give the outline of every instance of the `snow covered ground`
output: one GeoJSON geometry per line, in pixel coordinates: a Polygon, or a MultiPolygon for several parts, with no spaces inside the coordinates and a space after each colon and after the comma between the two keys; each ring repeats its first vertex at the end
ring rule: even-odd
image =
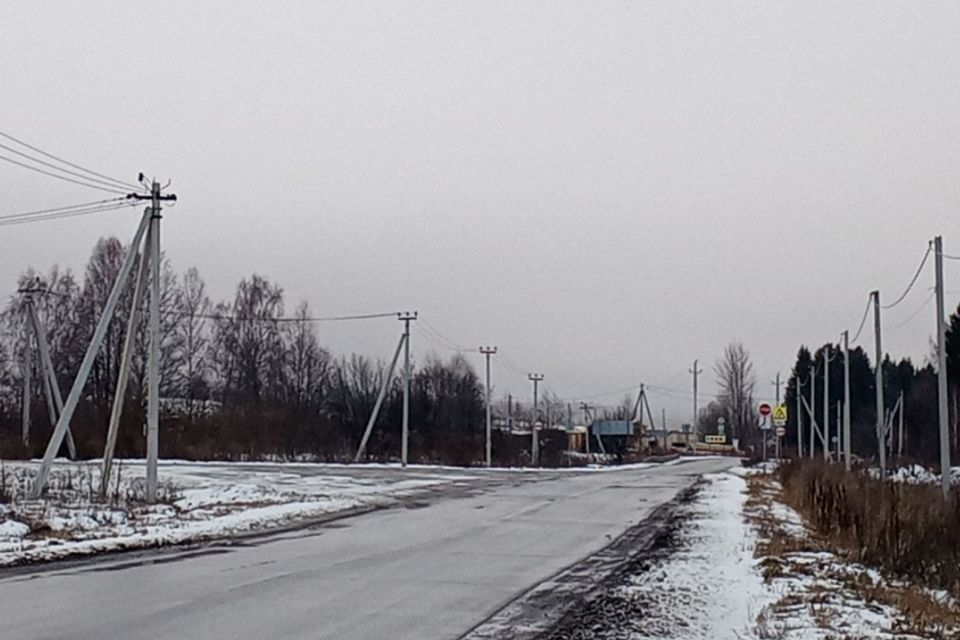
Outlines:
{"type": "Polygon", "coordinates": [[[888,580],[875,571],[830,552],[812,536],[797,513],[778,500],[779,485],[761,470],[738,468],[728,472],[707,474],[695,499],[680,505],[670,526],[639,560],[572,610],[547,639],[576,638],[631,640],[767,640],[826,640],[830,638],[929,638],[956,637],[960,630],[948,623],[958,604],[945,593],[937,593],[888,580]]]}
{"type": "Polygon", "coordinates": [[[3,464],[0,480],[8,499],[0,502],[0,567],[113,550],[160,546],[250,533],[334,514],[389,505],[402,498],[420,495],[441,487],[474,482],[478,476],[450,469],[418,468],[399,473],[388,467],[357,468],[340,465],[297,464],[236,464],[165,462],[160,465],[160,503],[149,506],[142,501],[144,472],[143,461],[122,461],[118,466],[121,481],[112,483],[107,501],[95,500],[100,476],[99,464],[58,462],[50,474],[48,499],[39,502],[27,499],[29,485],[38,465],[34,462],[3,464]]]}

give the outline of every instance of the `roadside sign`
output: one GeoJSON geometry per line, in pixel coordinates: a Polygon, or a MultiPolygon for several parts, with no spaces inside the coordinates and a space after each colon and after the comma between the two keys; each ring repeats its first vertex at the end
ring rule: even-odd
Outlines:
{"type": "Polygon", "coordinates": [[[763,403],[759,405],[759,414],[765,417],[770,415],[772,411],[771,405],[767,403],[763,403]]]}
{"type": "Polygon", "coordinates": [[[718,432],[722,437],[725,433],[725,417],[721,416],[717,418],[717,428],[718,432]]]}
{"type": "Polygon", "coordinates": [[[772,429],[771,417],[769,413],[765,415],[761,415],[759,423],[759,429],[766,431],[772,429]]]}
{"type": "Polygon", "coordinates": [[[786,426],[788,417],[788,412],[786,406],[781,404],[777,406],[774,410],[772,415],[774,424],[777,427],[781,427],[786,426]]]}
{"type": "Polygon", "coordinates": [[[724,435],[705,435],[704,438],[704,442],[708,444],[726,444],[726,439],[724,435]]]}
{"type": "Polygon", "coordinates": [[[785,436],[786,434],[786,428],[783,426],[778,426],[776,430],[776,435],[781,438],[785,436]]]}

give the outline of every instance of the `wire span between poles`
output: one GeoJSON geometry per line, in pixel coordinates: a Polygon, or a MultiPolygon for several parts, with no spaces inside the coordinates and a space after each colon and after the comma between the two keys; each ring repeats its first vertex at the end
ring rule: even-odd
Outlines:
{"type": "Polygon", "coordinates": [[[4,132],[0,131],[0,136],[53,160],[95,176],[102,178],[121,186],[125,189],[130,188],[138,191],[141,187],[132,184],[92,170],[82,166],[63,159],[40,149],[10,135],[4,132]]]}
{"type": "Polygon", "coordinates": [[[868,295],[868,298],[860,324],[854,336],[850,341],[851,344],[856,343],[856,342],[860,336],[865,324],[868,317],[871,304],[871,299],[868,295]]]}
{"type": "Polygon", "coordinates": [[[126,195],[124,191],[119,188],[109,188],[74,179],[35,167],[29,165],[7,157],[0,155],[0,160],[61,180],[86,187],[120,195],[126,195]]]}
{"type": "Polygon", "coordinates": [[[119,210],[136,206],[136,203],[124,203],[111,206],[74,210],[35,216],[31,217],[24,217],[12,219],[0,220],[0,226],[6,226],[56,220],[72,217],[119,210]]]}
{"type": "Polygon", "coordinates": [[[127,199],[119,197],[117,198],[109,199],[59,207],[4,215],[0,215],[0,221],[9,219],[13,219],[43,214],[61,212],[70,210],[83,209],[90,207],[103,205],[122,202],[127,199]]]}
{"type": "Polygon", "coordinates": [[[928,243],[928,247],[918,268],[912,279],[906,289],[897,300],[890,304],[886,305],[882,305],[882,309],[889,309],[895,307],[903,301],[912,289],[920,275],[933,248],[928,243]]]}
{"type": "Polygon", "coordinates": [[[185,317],[192,317],[204,319],[226,321],[243,321],[284,323],[299,322],[330,322],[373,319],[384,318],[388,317],[393,318],[397,316],[397,312],[385,312],[383,313],[361,314],[337,316],[319,317],[278,317],[274,318],[270,317],[260,318],[252,317],[246,318],[233,315],[211,314],[178,314],[185,317]]]}

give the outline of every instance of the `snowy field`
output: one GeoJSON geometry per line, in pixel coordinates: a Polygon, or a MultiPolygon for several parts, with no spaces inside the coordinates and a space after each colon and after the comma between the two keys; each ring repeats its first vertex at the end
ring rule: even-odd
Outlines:
{"type": "Polygon", "coordinates": [[[106,501],[96,499],[100,476],[100,465],[95,461],[87,463],[57,462],[51,473],[47,500],[34,501],[27,498],[30,481],[38,466],[36,462],[3,462],[0,485],[7,499],[0,501],[0,567],[115,550],[160,546],[248,534],[332,515],[385,506],[440,489],[477,482],[477,474],[459,470],[436,468],[397,469],[387,466],[357,468],[343,465],[248,463],[241,464],[162,462],[160,468],[159,503],[150,506],[143,502],[144,462],[123,460],[118,466],[120,482],[113,481],[106,501]]]}

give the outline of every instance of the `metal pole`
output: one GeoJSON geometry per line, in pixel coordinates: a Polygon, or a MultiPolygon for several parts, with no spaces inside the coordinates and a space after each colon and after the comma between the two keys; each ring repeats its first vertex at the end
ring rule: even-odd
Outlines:
{"type": "Polygon", "coordinates": [[[824,358],[823,403],[823,427],[821,433],[821,442],[823,450],[823,459],[828,460],[831,448],[830,433],[829,406],[829,365],[831,358],[831,348],[829,344],[825,346],[823,358],[824,358]]]}
{"type": "MultiPolygon", "coordinates": [[[[62,443],[101,345],[132,267],[134,252],[130,250],[125,258],[104,308],[75,380],[46,449],[31,492],[31,498],[38,499],[42,494],[54,458],[62,443]]],[[[149,207],[144,213],[131,245],[138,247],[151,221],[151,211],[149,207]]]]}
{"type": "Polygon", "coordinates": [[[536,423],[538,416],[538,383],[545,377],[541,374],[536,374],[532,373],[528,375],[528,379],[533,382],[533,396],[534,400],[533,415],[531,422],[531,464],[535,467],[539,462],[539,445],[538,434],[536,428],[536,423]]]}
{"type": "Polygon", "coordinates": [[[870,294],[873,298],[874,314],[875,348],[876,366],[875,370],[876,414],[876,429],[877,435],[881,478],[885,477],[886,471],[886,453],[884,431],[884,407],[883,372],[882,367],[883,363],[880,312],[881,312],[879,291],[875,290],[870,294]]]}
{"type": "Polygon", "coordinates": [[[487,468],[492,467],[492,447],[491,443],[492,437],[491,414],[491,387],[490,356],[497,353],[497,347],[480,347],[480,352],[485,355],[486,363],[486,434],[485,459],[487,468]]]}
{"type": "Polygon", "coordinates": [[[160,251],[160,183],[152,182],[152,212],[149,231],[150,251],[151,289],[149,312],[149,330],[150,334],[148,370],[147,440],[146,445],[147,460],[146,475],[146,499],[148,503],[156,502],[157,486],[157,472],[159,440],[159,427],[160,329],[159,325],[160,291],[160,263],[162,257],[160,251]]]}
{"type": "Polygon", "coordinates": [[[943,493],[945,498],[949,496],[951,477],[951,468],[948,420],[946,351],[945,346],[945,325],[944,321],[945,307],[944,300],[942,236],[937,236],[934,240],[935,247],[937,316],[938,372],[938,405],[940,436],[941,481],[943,493]]]}
{"type": "Polygon", "coordinates": [[[136,335],[140,320],[140,308],[150,271],[151,259],[152,230],[150,230],[144,243],[135,281],[135,286],[131,308],[114,397],[103,456],[100,489],[100,496],[105,497],[108,491],[112,464],[123,406],[129,379],[136,339],[136,335]]]}
{"type": "Polygon", "coordinates": [[[847,471],[851,471],[851,407],[850,384],[850,363],[849,340],[849,330],[843,331],[844,357],[844,389],[843,412],[843,453],[845,468],[847,471]]]}
{"type": "Polygon", "coordinates": [[[388,387],[394,371],[401,349],[404,345],[408,337],[405,332],[401,336],[387,372],[381,382],[380,390],[372,412],[367,424],[355,457],[353,462],[359,462],[365,451],[367,443],[377,418],[388,387]]]}
{"type": "Polygon", "coordinates": [[[412,313],[406,312],[399,315],[399,319],[404,322],[404,338],[403,393],[402,433],[401,442],[401,463],[403,467],[407,466],[408,460],[409,438],[409,405],[410,383],[410,359],[409,352],[410,330],[410,321],[417,319],[417,311],[412,313]]]}

